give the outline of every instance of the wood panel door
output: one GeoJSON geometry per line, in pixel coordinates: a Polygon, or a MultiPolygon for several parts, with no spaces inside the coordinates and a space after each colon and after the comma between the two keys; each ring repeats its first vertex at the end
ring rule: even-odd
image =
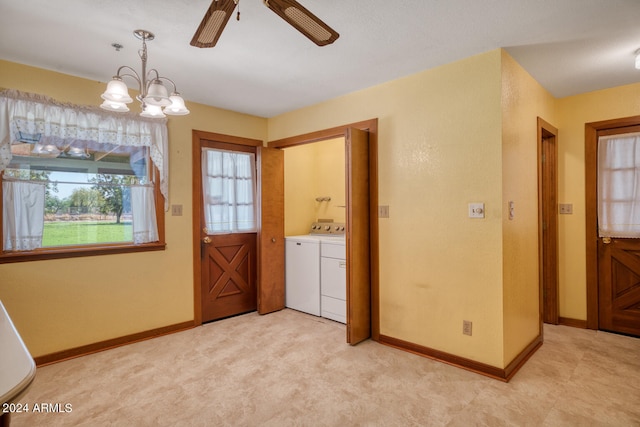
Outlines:
{"type": "MultiPolygon", "coordinates": [[[[257,310],[257,292],[258,264],[257,232],[223,233],[212,233],[207,229],[204,211],[211,203],[204,201],[203,181],[208,182],[203,176],[210,173],[204,171],[202,156],[208,150],[217,150],[256,154],[256,148],[262,141],[205,132],[193,131],[193,181],[194,293],[194,322],[198,324],[257,310]]],[[[216,198],[211,193],[207,198],[216,198]]]]}
{"type": "Polygon", "coordinates": [[[204,236],[202,245],[201,284],[202,317],[204,322],[223,318],[256,310],[257,304],[256,259],[256,233],[243,233],[241,234],[231,234],[204,236]]]}
{"type": "Polygon", "coordinates": [[[285,305],[285,251],[284,228],[284,152],[279,149],[259,147],[258,154],[260,209],[259,207],[261,222],[259,236],[259,250],[260,268],[258,284],[258,313],[264,314],[283,309],[285,305]]]}
{"type": "Polygon", "coordinates": [[[349,128],[346,132],[345,139],[346,161],[346,172],[347,234],[346,238],[347,286],[347,343],[354,345],[370,337],[371,333],[371,288],[370,243],[369,162],[369,141],[367,132],[359,129],[349,128]]]}
{"type": "Polygon", "coordinates": [[[608,243],[601,238],[598,245],[599,263],[599,311],[600,329],[637,336],[640,336],[640,243],[634,239],[613,239],[608,243]]]}
{"type": "Polygon", "coordinates": [[[538,166],[539,210],[539,261],[542,319],[544,323],[559,324],[558,281],[558,207],[557,146],[557,129],[538,117],[538,151],[539,162],[538,166]]]}
{"type": "MultiPolygon", "coordinates": [[[[640,232],[636,238],[605,237],[599,237],[597,245],[598,257],[598,307],[599,329],[637,336],[640,336],[640,232]]],[[[609,176],[610,186],[615,189],[615,195],[608,196],[616,199],[615,205],[631,203],[629,198],[619,189],[626,184],[632,184],[640,172],[640,166],[636,165],[640,159],[633,159],[627,156],[623,156],[624,160],[616,160],[611,163],[604,160],[607,156],[601,156],[598,151],[597,161],[599,173],[597,181],[599,182],[609,176]],[[615,181],[617,177],[625,181],[615,181]]],[[[621,144],[630,144],[634,147],[640,135],[640,125],[598,132],[598,137],[612,137],[609,143],[614,145],[621,144]]],[[[607,196],[598,193],[597,200],[607,196]]],[[[603,220],[598,216],[598,225],[603,220]]],[[[609,233],[601,233],[605,236],[609,233]]]]}

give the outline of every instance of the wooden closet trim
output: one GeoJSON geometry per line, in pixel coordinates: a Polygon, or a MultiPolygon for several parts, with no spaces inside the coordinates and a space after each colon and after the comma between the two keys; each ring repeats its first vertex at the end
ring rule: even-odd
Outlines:
{"type": "Polygon", "coordinates": [[[378,118],[371,119],[295,136],[285,138],[268,142],[267,146],[271,148],[283,148],[301,145],[345,136],[347,129],[352,128],[364,130],[369,133],[369,145],[370,153],[375,153],[369,157],[369,168],[370,184],[369,188],[370,206],[370,252],[371,274],[371,335],[373,340],[379,341],[380,333],[379,290],[379,243],[378,220],[378,163],[377,159],[378,129],[378,118]]]}

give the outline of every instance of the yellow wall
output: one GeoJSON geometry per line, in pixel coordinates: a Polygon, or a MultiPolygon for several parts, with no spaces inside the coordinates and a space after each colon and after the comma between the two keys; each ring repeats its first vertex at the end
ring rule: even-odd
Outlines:
{"type": "Polygon", "coordinates": [[[311,222],[321,219],[331,219],[337,222],[345,222],[345,142],[343,137],[284,149],[285,159],[285,235],[297,235],[308,234],[311,222]],[[331,197],[330,201],[317,202],[316,197],[331,197]]]}
{"type": "Polygon", "coordinates": [[[573,203],[573,215],[559,215],[559,306],[560,316],[568,318],[582,320],[586,320],[586,278],[585,223],[585,190],[584,147],[585,143],[584,128],[585,123],[640,115],[640,84],[633,84],[578,95],[557,100],[559,138],[559,203],[573,203]]]}
{"type": "Polygon", "coordinates": [[[501,50],[496,50],[276,117],[269,120],[269,141],[377,117],[379,121],[378,157],[379,169],[379,203],[390,206],[390,218],[380,220],[380,296],[381,334],[390,336],[499,367],[504,367],[502,302],[502,172],[500,167],[502,154],[501,71],[501,50]],[[484,202],[488,211],[485,219],[468,219],[468,202],[484,202]],[[464,319],[473,321],[473,337],[462,336],[462,323],[464,319]]]}
{"type": "Polygon", "coordinates": [[[539,292],[538,229],[537,116],[550,123],[556,123],[555,99],[503,50],[502,59],[502,100],[503,106],[502,141],[503,201],[502,205],[504,277],[503,313],[504,319],[504,358],[507,363],[515,358],[539,333],[539,292]],[[514,217],[509,219],[509,201],[514,202],[514,217]]]}
{"type": "MultiPolygon", "coordinates": [[[[166,251],[8,264],[0,264],[0,297],[34,357],[147,330],[193,320],[192,226],[191,153],[192,129],[201,130],[266,140],[267,119],[254,117],[187,102],[191,115],[169,118],[170,178],[170,204],[183,204],[183,216],[167,216],[165,226],[167,247],[166,251]]],[[[0,87],[47,95],[57,100],[79,104],[98,105],[105,84],[8,62],[0,61],[0,87]]]]}

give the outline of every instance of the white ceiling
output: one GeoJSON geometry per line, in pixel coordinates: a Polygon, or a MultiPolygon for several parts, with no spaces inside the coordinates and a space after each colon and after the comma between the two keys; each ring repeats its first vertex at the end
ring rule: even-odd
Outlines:
{"type": "Polygon", "coordinates": [[[142,44],[131,32],[139,28],[155,32],[156,39],[148,43],[149,67],[174,80],[187,103],[196,102],[263,117],[270,117],[503,46],[523,67],[556,98],[640,81],[640,71],[633,67],[635,52],[640,46],[640,0],[299,0],[300,3],[340,33],[340,38],[332,45],[318,47],[264,6],[261,0],[240,0],[241,21],[230,20],[215,48],[206,49],[192,47],[189,43],[211,0],[0,0],[0,58],[104,82],[108,81],[120,65],[128,65],[140,71],[140,62],[137,53],[142,44]],[[119,53],[110,46],[114,41],[125,46],[119,53]]]}

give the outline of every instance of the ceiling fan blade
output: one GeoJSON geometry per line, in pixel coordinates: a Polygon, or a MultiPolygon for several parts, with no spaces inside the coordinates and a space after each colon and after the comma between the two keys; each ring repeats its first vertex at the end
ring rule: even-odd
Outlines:
{"type": "Polygon", "coordinates": [[[201,48],[214,47],[217,42],[232,13],[236,6],[236,0],[213,0],[203,19],[195,33],[190,43],[193,46],[201,48]]]}
{"type": "Polygon", "coordinates": [[[339,36],[339,34],[316,16],[294,0],[264,0],[265,5],[312,41],[319,46],[324,46],[333,43],[339,36]]]}

